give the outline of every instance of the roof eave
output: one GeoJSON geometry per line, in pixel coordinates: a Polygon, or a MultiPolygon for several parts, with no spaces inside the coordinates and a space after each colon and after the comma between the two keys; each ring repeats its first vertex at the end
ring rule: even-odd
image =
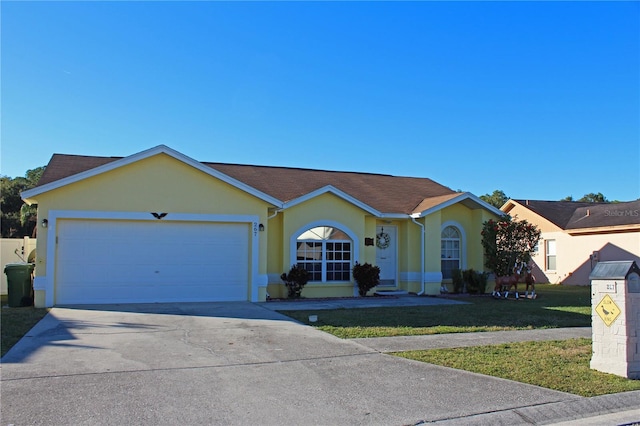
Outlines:
{"type": "Polygon", "coordinates": [[[457,196],[425,210],[411,214],[410,217],[417,218],[423,217],[458,203],[468,200],[475,204],[480,208],[485,209],[498,216],[502,216],[506,213],[468,192],[464,192],[457,196]]]}
{"type": "Polygon", "coordinates": [[[500,210],[504,213],[502,214],[507,214],[517,205],[522,205],[513,199],[508,199],[500,208],[500,210]]]}
{"type": "Polygon", "coordinates": [[[380,218],[387,219],[410,219],[412,216],[410,214],[402,213],[382,213],[380,217],[380,218]]]}
{"type": "Polygon", "coordinates": [[[624,225],[604,226],[584,228],[568,229],[564,231],[571,235],[599,234],[619,233],[632,232],[640,232],[640,224],[627,224],[629,225],[624,225]]]}

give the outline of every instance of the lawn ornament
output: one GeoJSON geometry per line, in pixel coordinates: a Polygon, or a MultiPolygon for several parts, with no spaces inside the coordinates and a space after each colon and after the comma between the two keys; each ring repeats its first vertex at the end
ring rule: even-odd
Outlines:
{"type": "Polygon", "coordinates": [[[532,269],[531,265],[527,265],[525,269],[525,281],[526,285],[525,292],[525,297],[529,299],[529,287],[531,287],[531,299],[535,299],[536,298],[535,289],[535,278],[532,273],[532,269]]]}
{"type": "Polygon", "coordinates": [[[517,262],[514,266],[512,270],[512,275],[505,276],[495,277],[496,284],[492,293],[492,296],[498,298],[502,297],[502,292],[504,292],[504,298],[507,299],[510,291],[511,287],[514,287],[515,296],[516,300],[519,299],[519,294],[517,289],[517,285],[520,279],[521,273],[523,268],[523,264],[521,262],[517,262]]]}

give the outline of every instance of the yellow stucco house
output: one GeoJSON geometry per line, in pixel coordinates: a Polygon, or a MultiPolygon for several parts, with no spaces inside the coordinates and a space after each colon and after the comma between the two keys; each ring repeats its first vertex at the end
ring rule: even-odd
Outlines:
{"type": "Polygon", "coordinates": [[[480,233],[483,221],[498,217],[502,212],[469,193],[456,192],[429,179],[374,174],[199,162],[165,146],[158,146],[127,157],[96,157],[54,154],[38,186],[21,194],[26,203],[38,205],[39,228],[34,286],[36,306],[75,304],[173,302],[184,301],[260,301],[287,296],[280,275],[296,263],[304,266],[312,276],[302,293],[303,297],[342,297],[358,295],[350,272],[355,262],[377,264],[381,269],[381,288],[436,295],[454,268],[484,269],[480,233]]]}
{"type": "Polygon", "coordinates": [[[502,211],[521,220],[525,219],[538,227],[541,231],[541,238],[537,250],[532,257],[535,282],[572,285],[590,285],[589,275],[598,262],[623,260],[640,262],[640,201],[616,203],[594,203],[562,201],[516,200],[510,199],[501,207],[502,211]]]}

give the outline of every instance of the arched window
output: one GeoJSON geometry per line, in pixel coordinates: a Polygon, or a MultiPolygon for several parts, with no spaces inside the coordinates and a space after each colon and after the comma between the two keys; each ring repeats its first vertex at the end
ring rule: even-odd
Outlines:
{"type": "Polygon", "coordinates": [[[350,281],[350,277],[352,253],[352,242],[348,235],[338,228],[326,226],[318,226],[303,232],[296,240],[296,253],[297,265],[302,267],[310,273],[310,281],[322,282],[339,281],[350,281]]]}
{"type": "Polygon", "coordinates": [[[461,243],[460,233],[456,227],[452,226],[447,226],[442,230],[441,237],[441,270],[444,279],[448,279],[452,278],[452,271],[455,269],[460,269],[461,249],[460,251],[461,243]]]}

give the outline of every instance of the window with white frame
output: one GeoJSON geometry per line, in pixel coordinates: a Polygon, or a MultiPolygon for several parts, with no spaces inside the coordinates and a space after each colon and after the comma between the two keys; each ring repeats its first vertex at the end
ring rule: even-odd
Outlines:
{"type": "Polygon", "coordinates": [[[309,271],[309,281],[321,282],[344,281],[350,281],[352,250],[352,241],[344,232],[334,227],[320,226],[305,231],[296,239],[296,253],[297,265],[309,271]]]}
{"type": "Polygon", "coordinates": [[[448,279],[452,278],[452,271],[455,269],[460,269],[460,250],[461,244],[460,233],[456,227],[452,226],[446,226],[441,233],[441,270],[444,279],[448,279]]]}
{"type": "Polygon", "coordinates": [[[546,262],[546,270],[556,270],[556,240],[545,240],[546,262]]]}

